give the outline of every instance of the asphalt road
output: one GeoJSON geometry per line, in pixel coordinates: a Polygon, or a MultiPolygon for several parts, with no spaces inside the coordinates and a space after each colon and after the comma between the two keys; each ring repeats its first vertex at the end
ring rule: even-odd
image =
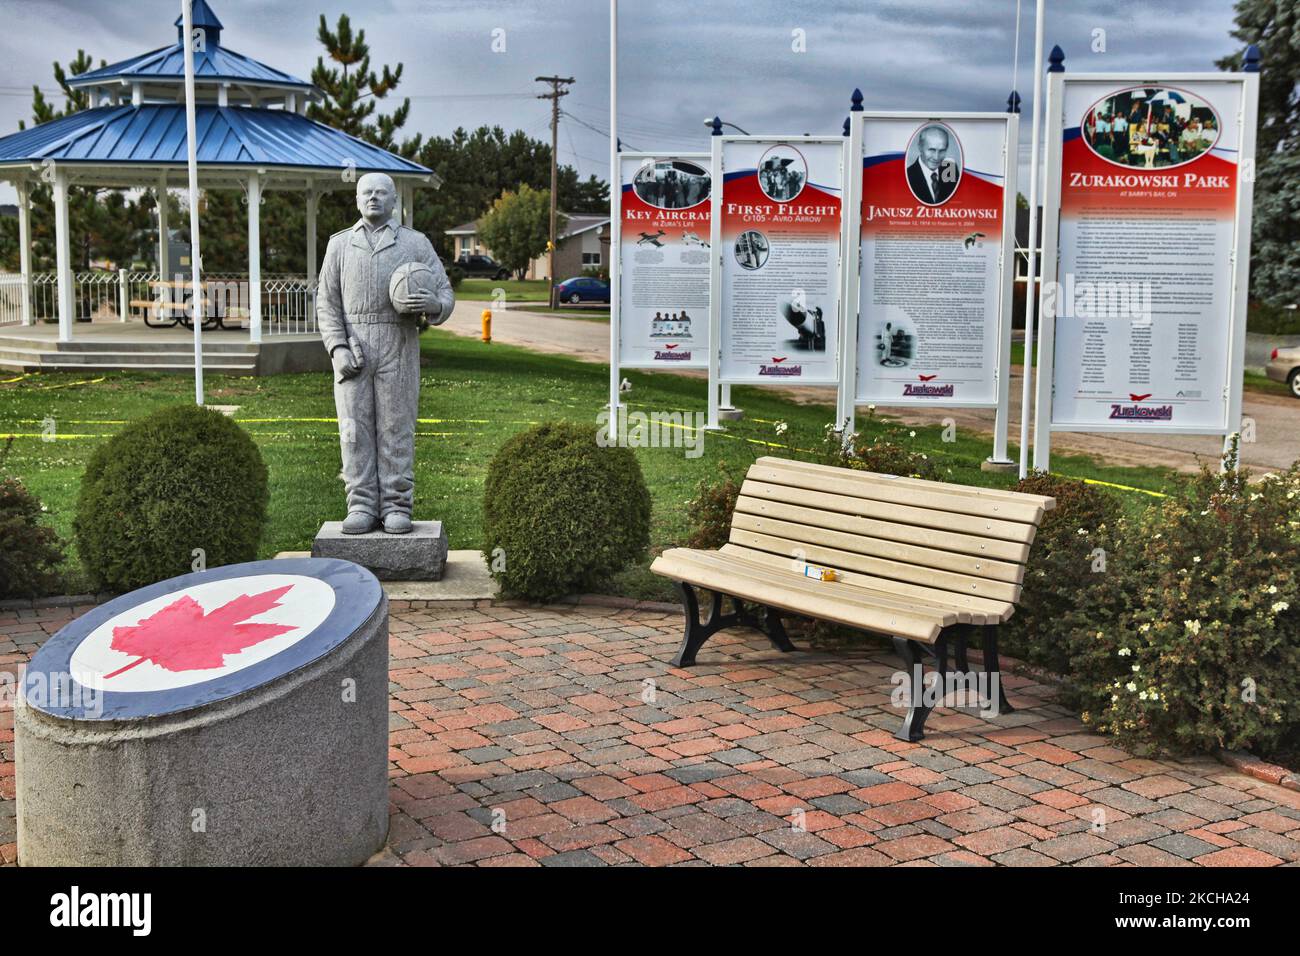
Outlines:
{"type": "MultiPolygon", "coordinates": [[[[1194,473],[1203,461],[1214,465],[1220,456],[1222,440],[1214,436],[1186,436],[1151,434],[1121,434],[1057,433],[1053,435],[1053,451],[1082,453],[1115,466],[1162,465],[1194,473]]],[[[494,313],[492,332],[494,341],[604,364],[609,360],[609,325],[604,322],[552,317],[544,312],[507,309],[494,313]]],[[[1255,442],[1242,444],[1242,463],[1260,471],[1284,469],[1300,457],[1300,401],[1288,397],[1246,391],[1242,413],[1255,421],[1255,442]]],[[[960,429],[974,429],[991,435],[995,418],[991,410],[889,408],[882,406],[877,411],[906,423],[933,424],[951,417],[960,429]]],[[[460,302],[444,327],[455,334],[479,337],[482,302],[460,302]]],[[[782,388],[799,402],[831,404],[834,400],[833,388],[802,386],[782,388]]],[[[1011,442],[1018,443],[1021,376],[1012,370],[1011,442]]],[[[666,372],[701,377],[702,372],[666,372]]]]}

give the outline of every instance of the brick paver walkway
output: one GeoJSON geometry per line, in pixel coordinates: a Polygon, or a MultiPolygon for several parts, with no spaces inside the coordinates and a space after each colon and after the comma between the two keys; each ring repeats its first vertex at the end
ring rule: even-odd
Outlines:
{"type": "MultiPolygon", "coordinates": [[[[792,865],[1056,865],[1272,865],[1300,861],[1300,794],[1240,774],[1209,758],[1182,761],[1136,759],[1088,730],[1051,700],[1050,689],[1013,675],[1005,681],[1018,712],[988,721],[951,709],[932,714],[922,745],[892,739],[901,714],[889,702],[897,659],[881,644],[850,654],[777,654],[757,632],[738,630],[714,636],[690,671],[672,670],[666,663],[679,638],[680,615],[600,608],[445,607],[393,602],[391,654],[392,825],[388,846],[374,863],[514,865],[701,864],[792,865]]],[[[15,669],[72,610],[0,612],[0,671],[15,669]]],[[[12,712],[0,712],[0,860],[15,858],[12,712]]]]}

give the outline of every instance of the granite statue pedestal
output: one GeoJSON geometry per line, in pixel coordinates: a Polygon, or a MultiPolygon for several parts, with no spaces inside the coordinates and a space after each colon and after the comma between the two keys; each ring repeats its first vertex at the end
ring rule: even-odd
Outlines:
{"type": "Polygon", "coordinates": [[[69,624],[38,649],[22,679],[23,698],[15,716],[18,863],[28,866],[359,865],[383,846],[388,830],[388,603],[375,576],[349,562],[302,558],[227,566],[171,579],[117,598],[69,624]]]}
{"type": "Polygon", "coordinates": [[[313,542],[312,557],[335,558],[350,561],[368,569],[381,581],[436,581],[442,579],[448,551],[448,540],[441,521],[415,521],[411,532],[404,534],[391,534],[378,530],[362,534],[343,534],[340,521],[324,523],[313,542]]]}

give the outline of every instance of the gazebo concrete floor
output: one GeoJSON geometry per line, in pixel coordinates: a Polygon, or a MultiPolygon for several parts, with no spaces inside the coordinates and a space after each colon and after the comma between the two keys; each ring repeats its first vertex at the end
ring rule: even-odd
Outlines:
{"type": "MultiPolygon", "coordinates": [[[[139,321],[125,322],[111,321],[76,322],[72,342],[58,342],[58,324],[0,325],[0,369],[19,371],[139,370],[187,372],[193,369],[193,331],[184,327],[152,328],[139,321]]],[[[247,329],[204,330],[202,336],[204,364],[213,371],[253,375],[303,371],[327,371],[330,366],[318,332],[272,334],[265,328],[261,345],[250,343],[247,329]]]]}
{"type": "MultiPolygon", "coordinates": [[[[1052,700],[1052,689],[1013,675],[1006,680],[1016,712],[988,721],[955,709],[934,712],[921,745],[893,739],[901,713],[889,703],[898,660],[879,643],[852,652],[779,654],[754,630],[723,631],[703,647],[699,666],[680,671],[667,664],[679,640],[680,615],[647,610],[393,601],[391,624],[391,831],[374,864],[585,865],[641,864],[856,865],[1275,865],[1300,862],[1300,794],[1241,774],[1210,758],[1139,760],[1089,730],[1052,700]]],[[[48,636],[87,607],[0,611],[0,670],[15,671],[48,636]]],[[[0,861],[15,859],[13,711],[0,709],[0,861]]]]}

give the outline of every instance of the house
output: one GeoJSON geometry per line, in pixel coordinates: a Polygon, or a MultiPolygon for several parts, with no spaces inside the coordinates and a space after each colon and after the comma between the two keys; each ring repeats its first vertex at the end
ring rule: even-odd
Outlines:
{"type": "MultiPolygon", "coordinates": [[[[564,213],[567,223],[560,231],[555,258],[555,266],[558,279],[562,280],[581,274],[585,268],[607,268],[609,263],[610,219],[609,214],[564,213]]],[[[464,255],[492,255],[491,251],[481,242],[478,233],[480,219],[445,231],[452,241],[453,258],[458,258],[464,255]]],[[[526,279],[548,279],[549,257],[544,254],[531,262],[525,275],[526,279]]]]}
{"type": "MultiPolygon", "coordinates": [[[[1014,328],[1024,328],[1026,294],[1028,281],[1029,227],[1029,210],[1018,206],[1016,211],[1014,276],[1012,312],[1014,328]]],[[[1042,241],[1043,211],[1040,205],[1036,223],[1034,315],[1037,316],[1037,299],[1042,276],[1042,241]]]]}

